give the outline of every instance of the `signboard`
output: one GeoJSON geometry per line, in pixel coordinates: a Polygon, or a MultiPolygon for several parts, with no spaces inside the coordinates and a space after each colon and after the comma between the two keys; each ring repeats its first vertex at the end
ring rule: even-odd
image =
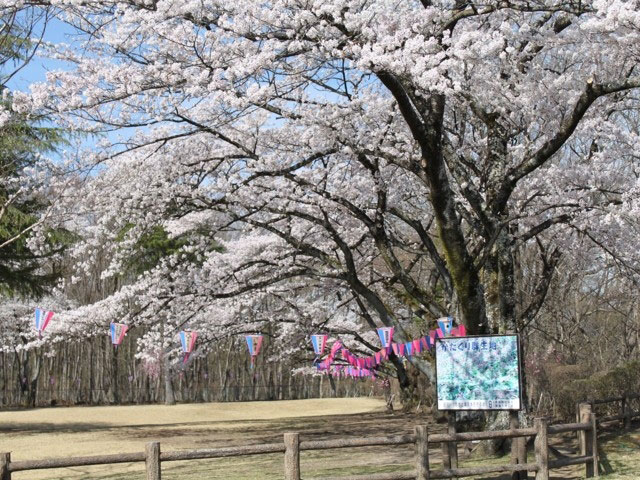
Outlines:
{"type": "Polygon", "coordinates": [[[451,337],[436,339],[436,385],[439,410],[521,410],[520,359],[518,335],[496,335],[490,336],[451,337]]]}

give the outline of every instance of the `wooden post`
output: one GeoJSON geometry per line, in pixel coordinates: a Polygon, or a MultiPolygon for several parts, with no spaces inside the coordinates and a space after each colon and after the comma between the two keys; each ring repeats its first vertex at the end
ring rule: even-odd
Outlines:
{"type": "MultiPolygon", "coordinates": [[[[580,409],[582,404],[577,402],[575,412],[576,410],[575,421],[576,423],[580,423],[580,409]]],[[[579,449],[581,444],[582,446],[583,439],[582,441],[582,436],[583,432],[578,430],[577,432],[576,430],[576,435],[579,447],[579,449]]]]}
{"type": "MultiPolygon", "coordinates": [[[[526,452],[526,437],[515,437],[511,439],[511,453],[510,457],[511,464],[522,464],[527,463],[526,452]]],[[[512,430],[516,430],[520,427],[519,422],[518,411],[509,411],[510,429],[512,430]]],[[[528,471],[512,472],[512,480],[528,480],[528,471]]]]}
{"type": "MultiPolygon", "coordinates": [[[[517,445],[518,462],[520,464],[524,464],[528,462],[527,455],[527,437],[518,437],[516,445],[517,445]]],[[[520,480],[528,480],[528,471],[520,471],[520,480]]]]}
{"type": "Polygon", "coordinates": [[[285,451],[284,462],[284,476],[285,480],[300,480],[300,461],[299,438],[299,433],[285,433],[284,436],[285,451]]]}
{"type": "Polygon", "coordinates": [[[536,435],[534,443],[535,454],[536,462],[538,466],[538,470],[536,473],[535,480],[549,480],[548,446],[547,427],[547,420],[540,418],[536,418],[534,421],[534,426],[536,430],[536,435]]]}
{"type": "MultiPolygon", "coordinates": [[[[511,441],[510,464],[518,464],[518,455],[517,438],[513,437],[511,441]]],[[[519,421],[517,411],[509,411],[509,429],[513,430],[517,429],[519,425],[519,421]]],[[[520,478],[519,472],[513,472],[511,476],[512,480],[519,480],[520,478]]]]}
{"type": "MultiPolygon", "coordinates": [[[[584,404],[582,403],[577,405],[576,414],[576,422],[579,423],[587,421],[582,414],[583,411],[591,413],[591,410],[587,410],[590,408],[590,404],[584,404]]],[[[581,430],[577,430],[577,435],[580,455],[586,455],[585,431],[581,430]]]]}
{"type": "Polygon", "coordinates": [[[591,424],[592,446],[593,458],[593,462],[594,476],[599,478],[599,459],[597,437],[597,425],[596,416],[593,412],[590,416],[591,424]]]}
{"type": "Polygon", "coordinates": [[[415,426],[416,440],[416,480],[430,480],[429,464],[428,441],[428,427],[424,425],[415,426]]]}
{"type": "MultiPolygon", "coordinates": [[[[580,451],[582,456],[593,456],[593,431],[591,428],[580,432],[580,451]]],[[[590,404],[583,403],[579,405],[580,423],[591,423],[592,409],[590,404]]],[[[594,469],[593,462],[587,462],[585,474],[586,478],[590,478],[594,476],[594,469]]]]}
{"type": "Polygon", "coordinates": [[[622,415],[624,415],[623,422],[623,428],[628,431],[631,427],[632,413],[630,406],[629,398],[625,394],[622,401],[622,415]]]}
{"type": "Polygon", "coordinates": [[[448,444],[448,442],[441,442],[441,449],[442,463],[443,469],[448,470],[446,469],[451,469],[451,463],[450,450],[448,444]]]}
{"type": "Polygon", "coordinates": [[[146,466],[146,480],[161,480],[160,448],[160,442],[151,442],[146,444],[145,450],[146,456],[145,464],[146,466]]]}
{"type": "Polygon", "coordinates": [[[9,452],[0,453],[0,480],[11,480],[11,473],[9,470],[9,466],[11,462],[10,458],[11,456],[9,452]]]}
{"type": "MultiPolygon", "coordinates": [[[[451,468],[456,469],[458,468],[458,455],[457,442],[448,442],[449,458],[450,458],[451,468]]],[[[456,417],[456,412],[454,411],[447,412],[448,432],[450,434],[457,434],[456,417]]],[[[452,478],[457,478],[456,476],[452,478]]]]}

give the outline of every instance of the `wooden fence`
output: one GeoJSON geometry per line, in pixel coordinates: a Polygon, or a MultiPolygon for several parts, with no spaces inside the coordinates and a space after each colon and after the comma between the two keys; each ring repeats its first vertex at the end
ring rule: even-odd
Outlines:
{"type": "Polygon", "coordinates": [[[494,473],[511,473],[515,477],[520,473],[535,472],[535,480],[549,480],[549,470],[572,465],[585,464],[587,477],[598,476],[598,465],[596,419],[589,404],[583,404],[580,409],[580,418],[577,423],[554,425],[549,425],[544,417],[535,419],[533,428],[512,429],[497,431],[454,433],[428,433],[428,426],[417,426],[413,434],[350,439],[301,441],[298,433],[285,433],[282,443],[207,449],[162,452],[159,442],[147,443],[145,452],[84,457],[21,461],[12,461],[9,453],[0,453],[0,480],[10,480],[13,472],[42,469],[138,462],[146,462],[146,480],[161,480],[161,466],[165,462],[280,453],[284,454],[284,480],[301,480],[300,453],[304,451],[362,447],[414,444],[415,448],[415,469],[409,472],[387,473],[343,477],[328,480],[425,480],[455,478],[494,473]],[[453,450],[457,451],[457,442],[496,439],[534,437],[535,462],[531,463],[516,463],[478,467],[458,468],[457,457],[449,454],[453,450]],[[548,436],[567,432],[577,432],[580,440],[581,451],[579,456],[549,460],[548,436]],[[433,444],[440,444],[442,449],[442,468],[434,469],[430,462],[433,444]]]}
{"type": "Polygon", "coordinates": [[[636,418],[640,418],[640,408],[638,411],[634,411],[631,405],[633,400],[640,400],[640,394],[629,394],[619,397],[613,397],[602,399],[587,401],[595,412],[595,406],[616,403],[620,403],[620,414],[616,415],[603,416],[599,416],[598,422],[601,423],[619,420],[621,422],[621,426],[625,429],[629,429],[631,425],[632,420],[636,418]]]}

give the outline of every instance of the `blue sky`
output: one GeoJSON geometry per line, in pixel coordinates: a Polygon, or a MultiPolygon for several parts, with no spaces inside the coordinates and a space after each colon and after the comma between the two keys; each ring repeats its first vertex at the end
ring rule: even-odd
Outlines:
{"type": "MultiPolygon", "coordinates": [[[[50,60],[36,55],[31,61],[12,78],[8,84],[10,89],[15,90],[28,91],[30,83],[44,81],[46,72],[51,70],[68,68],[64,62],[50,60]]],[[[54,18],[50,21],[45,30],[44,40],[53,43],[62,43],[70,41],[69,36],[72,31],[70,27],[64,23],[54,18]]]]}
{"type": "MultiPolygon", "coordinates": [[[[28,92],[32,84],[46,81],[46,73],[55,70],[68,70],[73,69],[73,65],[59,60],[53,60],[36,54],[29,63],[20,70],[7,84],[10,90],[28,92]]],[[[49,22],[45,29],[43,38],[46,43],[57,44],[64,43],[73,45],[74,41],[73,37],[75,33],[74,29],[65,23],[53,17],[49,22]]],[[[92,149],[97,141],[96,136],[91,136],[78,139],[80,149],[92,149]]],[[[119,134],[116,132],[111,132],[105,135],[113,141],[117,141],[119,134]]],[[[59,159],[65,152],[54,152],[53,157],[59,159]]],[[[50,126],[55,126],[55,124],[50,124],[50,126]]],[[[71,147],[73,151],[76,148],[71,147]]],[[[10,72],[9,68],[6,69],[10,72]]]]}

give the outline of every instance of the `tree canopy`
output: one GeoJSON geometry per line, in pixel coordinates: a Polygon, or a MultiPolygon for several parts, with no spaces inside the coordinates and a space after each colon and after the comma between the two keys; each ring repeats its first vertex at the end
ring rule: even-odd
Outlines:
{"type": "MultiPolygon", "coordinates": [[[[434,326],[435,318],[452,313],[472,334],[523,331],[535,322],[560,262],[595,254],[635,281],[638,261],[638,105],[640,38],[640,12],[636,0],[420,1],[363,0],[183,1],[51,1],[57,16],[75,32],[70,44],[50,46],[51,55],[72,64],[72,68],[48,72],[47,81],[11,98],[15,112],[53,115],[65,126],[105,134],[99,149],[84,153],[80,169],[93,172],[55,207],[66,218],[72,209],[83,240],[76,248],[79,259],[106,247],[111,263],[105,274],[117,274],[142,241],[161,231],[185,241],[109,298],[68,314],[70,323],[93,311],[88,330],[115,317],[149,327],[148,345],[153,344],[160,312],[177,328],[187,323],[213,337],[277,327],[283,354],[301,349],[300,338],[320,328],[347,338],[353,348],[367,351],[375,345],[375,325],[395,325],[399,340],[434,326]],[[222,249],[210,248],[214,238],[222,249]]],[[[414,360],[426,374],[430,367],[414,360]]]]}

